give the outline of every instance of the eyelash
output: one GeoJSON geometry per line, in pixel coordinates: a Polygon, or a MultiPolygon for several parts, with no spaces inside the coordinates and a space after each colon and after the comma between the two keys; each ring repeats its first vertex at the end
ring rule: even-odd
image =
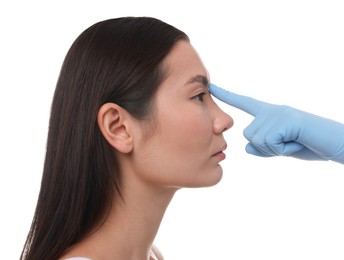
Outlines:
{"type": "Polygon", "coordinates": [[[207,94],[204,92],[202,92],[193,97],[193,99],[199,100],[199,101],[203,102],[203,97],[207,94]]]}

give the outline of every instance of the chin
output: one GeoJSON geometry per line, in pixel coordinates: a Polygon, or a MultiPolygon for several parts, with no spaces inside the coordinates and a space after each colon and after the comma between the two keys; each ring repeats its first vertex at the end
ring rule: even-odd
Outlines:
{"type": "Polygon", "coordinates": [[[219,164],[218,167],[210,173],[209,172],[205,173],[204,178],[205,179],[200,180],[199,186],[197,187],[211,187],[217,185],[221,180],[223,176],[223,171],[221,166],[219,164]]]}
{"type": "Polygon", "coordinates": [[[212,183],[209,185],[209,187],[217,185],[221,180],[223,175],[221,173],[216,180],[212,183]]]}
{"type": "Polygon", "coordinates": [[[214,183],[211,185],[209,186],[213,186],[219,183],[221,180],[223,176],[223,170],[221,166],[219,164],[218,167],[216,169],[213,178],[214,176],[214,183]]]}

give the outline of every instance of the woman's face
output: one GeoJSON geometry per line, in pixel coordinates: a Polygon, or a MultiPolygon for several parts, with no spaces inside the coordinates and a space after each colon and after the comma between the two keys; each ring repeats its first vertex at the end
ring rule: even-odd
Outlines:
{"type": "Polygon", "coordinates": [[[164,63],[167,67],[167,76],[160,86],[155,97],[155,109],[152,134],[146,140],[143,136],[136,141],[134,150],[136,170],[140,177],[150,182],[165,186],[182,187],[202,187],[214,185],[219,182],[222,176],[222,169],[219,164],[225,157],[224,151],[227,146],[222,133],[233,125],[233,119],[221,110],[213,100],[208,91],[209,76],[197,53],[189,42],[179,40],[166,58],[164,63]]]}

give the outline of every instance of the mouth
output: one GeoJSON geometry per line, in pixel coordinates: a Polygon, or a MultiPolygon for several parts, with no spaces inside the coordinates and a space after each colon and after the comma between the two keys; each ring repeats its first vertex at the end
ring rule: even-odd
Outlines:
{"type": "Polygon", "coordinates": [[[219,160],[224,160],[226,156],[224,152],[226,150],[227,146],[226,142],[217,152],[212,155],[212,157],[215,157],[221,159],[219,160]]]}

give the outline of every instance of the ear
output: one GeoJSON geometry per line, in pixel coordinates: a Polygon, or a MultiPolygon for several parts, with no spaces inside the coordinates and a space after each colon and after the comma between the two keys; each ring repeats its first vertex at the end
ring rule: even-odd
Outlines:
{"type": "Polygon", "coordinates": [[[98,112],[97,119],[98,125],[103,135],[110,145],[122,153],[128,153],[132,151],[133,147],[133,143],[132,134],[130,131],[130,123],[131,118],[128,112],[124,109],[116,104],[112,103],[107,103],[102,105],[98,112]]]}

